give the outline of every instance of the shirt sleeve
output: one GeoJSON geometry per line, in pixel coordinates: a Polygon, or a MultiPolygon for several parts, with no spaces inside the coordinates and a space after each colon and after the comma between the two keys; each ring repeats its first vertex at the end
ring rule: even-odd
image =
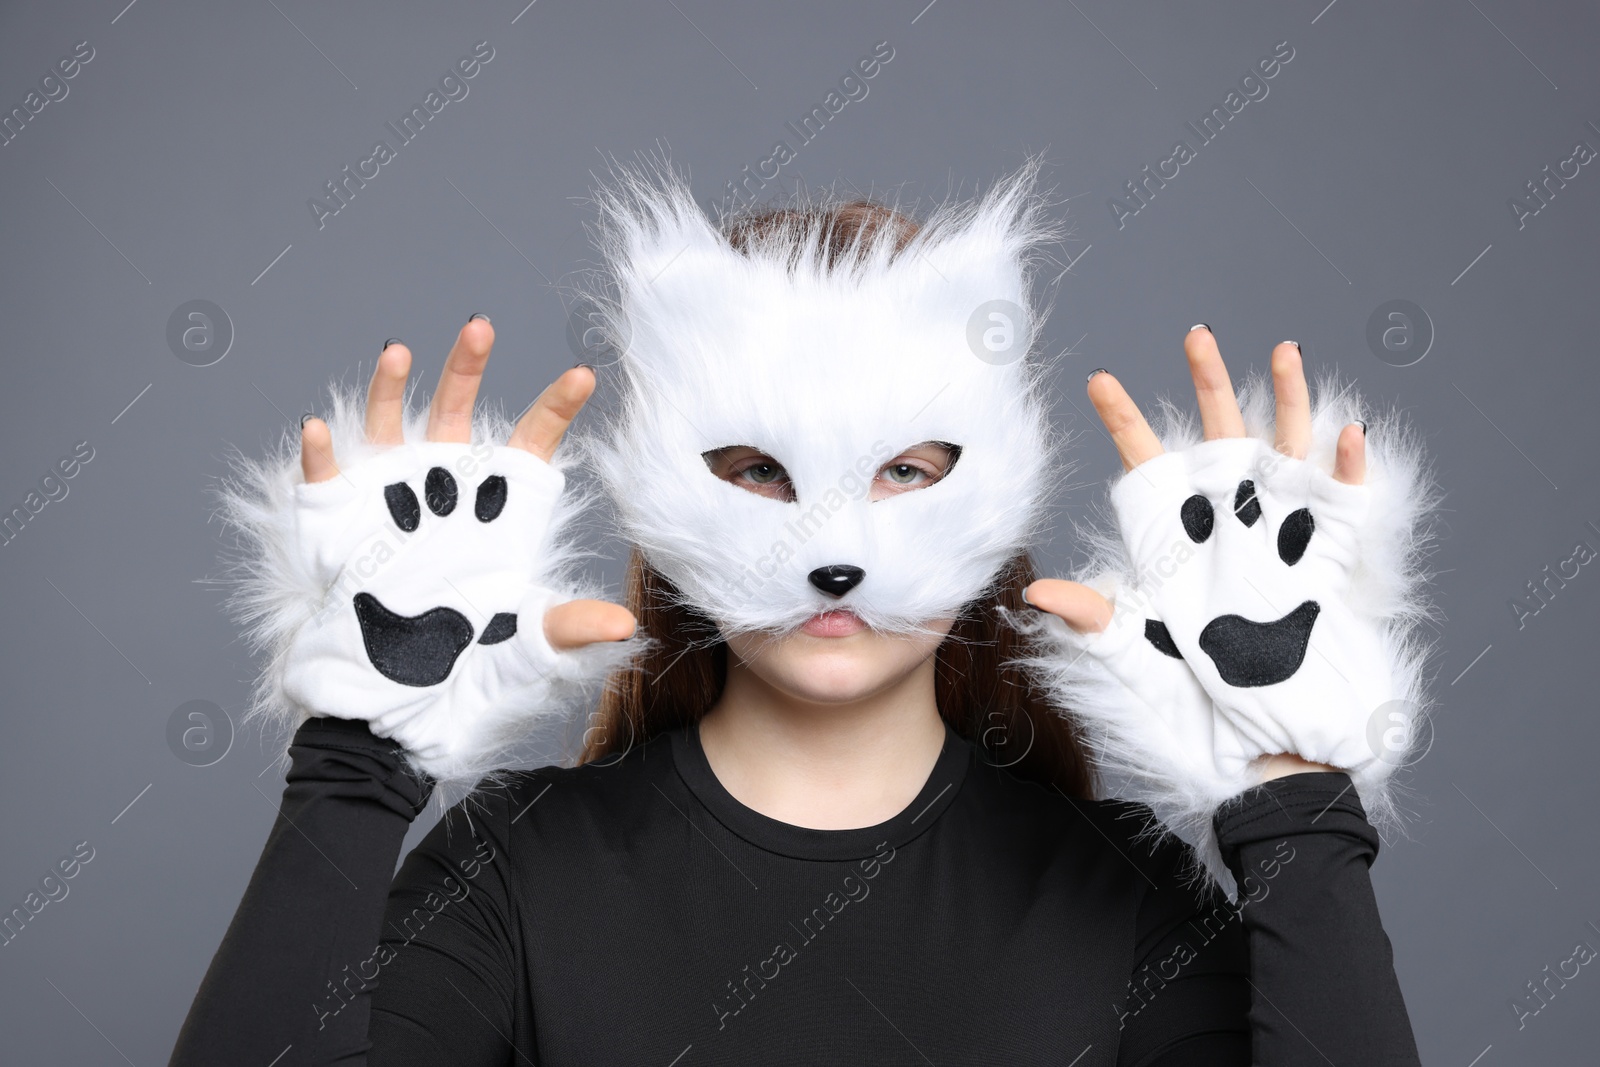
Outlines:
{"type": "Polygon", "coordinates": [[[275,1063],[277,1067],[365,1063],[367,1020],[365,1003],[349,991],[361,982],[356,974],[377,943],[394,868],[408,827],[430,797],[432,782],[410,771],[397,744],[372,736],[365,722],[316,718],[301,725],[290,748],[291,765],[280,809],[238,909],[203,979],[179,1035],[170,1064],[174,1067],[206,1067],[221,1063],[275,1063]]]}
{"type": "Polygon", "coordinates": [[[1380,845],[1347,775],[1333,771],[1289,775],[1252,788],[1225,804],[1213,820],[1223,855],[1238,884],[1238,903],[1230,903],[1218,890],[1200,891],[1189,878],[1182,845],[1168,836],[1140,865],[1152,885],[1141,907],[1135,967],[1124,1006],[1119,1067],[1277,1067],[1324,1062],[1413,1067],[1420,1062],[1368,873],[1380,845]]]}
{"type": "Polygon", "coordinates": [[[1420,1060],[1369,875],[1380,844],[1346,773],[1313,771],[1270,780],[1227,802],[1213,819],[1223,856],[1237,879],[1248,954],[1253,1062],[1264,1067],[1329,1061],[1387,1067],[1418,1067],[1420,1060]]]}
{"type": "Polygon", "coordinates": [[[512,820],[505,812],[516,789],[480,789],[448,812],[394,872],[407,829],[432,794],[432,782],[411,772],[397,743],[374,737],[363,721],[311,719],[300,728],[290,748],[291,766],[280,811],[243,899],[194,1001],[171,1060],[172,1067],[269,1062],[276,1067],[500,1067],[511,1060],[514,1035],[511,948],[518,936],[508,922],[504,835],[512,820]]]}
{"type": "Polygon", "coordinates": [[[371,1064],[380,1067],[498,1067],[514,1062],[529,1067],[536,1065],[532,1019],[516,1009],[520,991],[518,959],[523,937],[512,901],[508,840],[517,809],[524,810],[540,789],[536,775],[481,785],[467,800],[452,808],[409,854],[395,878],[375,959],[376,988],[372,993],[371,1064]]]}

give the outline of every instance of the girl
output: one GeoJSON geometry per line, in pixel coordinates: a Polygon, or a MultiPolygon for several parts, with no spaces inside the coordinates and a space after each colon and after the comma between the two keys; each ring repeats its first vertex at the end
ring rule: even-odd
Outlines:
{"type": "Polygon", "coordinates": [[[1414,699],[1414,659],[1402,639],[1416,580],[1404,565],[1426,497],[1403,448],[1370,455],[1347,394],[1312,408],[1297,345],[1273,349],[1274,427],[1257,386],[1239,404],[1209,327],[1185,336],[1204,429],[1169,424],[1165,445],[1110,373],[1092,374],[1088,394],[1129,471],[1111,496],[1122,532],[1083,583],[1036,581],[1028,554],[1059,470],[1032,352],[1041,316],[1028,297],[1037,250],[1051,235],[1029,166],[976,203],[943,207],[925,224],[872,202],[803,204],[712,226],[672,174],[631,172],[602,198],[606,330],[621,352],[622,405],[608,432],[581,442],[633,544],[625,608],[579,595],[558,444],[597,383],[589,366],[567,370],[512,427],[474,409],[494,327],[477,315],[462,328],[425,416],[405,403],[411,351],[386,342],[364,404],[337,395],[328,420],[304,419],[297,452],[253,467],[228,503],[255,551],[241,604],[269,658],[259,702],[298,724],[279,821],[181,1032],[173,1064],[1023,1064],[1417,1064],[1417,1056],[1367,872],[1379,845],[1361,800],[1383,802],[1389,759],[1366,743],[1375,698],[1414,699]],[[585,706],[608,677],[575,766],[492,773],[394,869],[407,827],[434,790],[507,766],[535,728],[585,706]]]}

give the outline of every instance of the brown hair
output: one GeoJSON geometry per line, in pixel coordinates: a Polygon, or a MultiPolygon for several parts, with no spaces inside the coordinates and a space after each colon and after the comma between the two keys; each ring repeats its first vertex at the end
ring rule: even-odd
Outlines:
{"type": "MultiPolygon", "coordinates": [[[[936,702],[940,715],[955,731],[985,752],[990,763],[1078,798],[1090,797],[1091,777],[1084,747],[1075,725],[1050,707],[1023,669],[1011,661],[1024,653],[1023,639],[1000,615],[1001,608],[1023,615],[1034,610],[1023,601],[1022,592],[1037,576],[1030,556],[1022,552],[1004,566],[984,595],[965,607],[935,653],[936,702]]],[[[653,640],[632,667],[613,676],[602,696],[579,758],[580,764],[615,756],[661,732],[696,723],[721,695],[728,664],[728,649],[713,621],[682,601],[673,585],[635,549],[629,560],[625,582],[625,604],[638,620],[638,632],[653,640]]],[[[892,228],[895,254],[902,250],[921,229],[914,219],[872,201],[859,200],[827,208],[780,208],[738,218],[723,228],[731,247],[748,254],[753,244],[780,234],[822,243],[830,269],[860,254],[881,229],[892,228]]]]}
{"type": "Polygon", "coordinates": [[[755,244],[781,236],[797,241],[811,238],[824,246],[827,265],[831,268],[860,255],[886,228],[892,230],[893,252],[897,254],[920,232],[921,226],[907,215],[871,201],[859,200],[824,209],[784,207],[736,218],[725,227],[725,235],[731,246],[748,255],[755,244]]]}

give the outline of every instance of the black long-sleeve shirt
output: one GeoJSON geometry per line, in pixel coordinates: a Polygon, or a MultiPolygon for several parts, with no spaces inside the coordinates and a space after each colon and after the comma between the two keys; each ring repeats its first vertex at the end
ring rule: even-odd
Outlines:
{"type": "Polygon", "coordinates": [[[1073,799],[998,769],[952,730],[922,792],[901,814],[872,828],[826,831],[781,824],[740,804],[715,779],[692,727],[661,734],[615,761],[507,774],[450,810],[390,879],[407,828],[431,790],[406,770],[399,748],[354,722],[318,718],[298,731],[282,809],[237,914],[200,988],[171,1061],[175,1067],[228,1064],[418,1067],[817,1064],[1154,1066],[1414,1065],[1419,1062],[1367,873],[1379,843],[1343,773],[1294,774],[1249,790],[1219,812],[1215,826],[1241,891],[1239,906],[1189,884],[1183,843],[1144,831],[1149,810],[1131,804],[1073,799]]]}

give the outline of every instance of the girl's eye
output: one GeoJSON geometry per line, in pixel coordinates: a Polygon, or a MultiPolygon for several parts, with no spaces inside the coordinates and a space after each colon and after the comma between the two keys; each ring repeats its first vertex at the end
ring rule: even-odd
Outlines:
{"type": "Polygon", "coordinates": [[[912,447],[901,453],[878,471],[873,483],[871,499],[878,500],[912,490],[922,489],[941,481],[953,467],[960,454],[960,446],[944,442],[929,441],[912,447]]]}
{"type": "Polygon", "coordinates": [[[919,467],[908,463],[900,463],[887,466],[883,472],[894,483],[907,486],[919,484],[919,479],[925,479],[929,477],[928,473],[919,467]]]}
{"type": "Polygon", "coordinates": [[[786,469],[772,457],[749,446],[733,445],[704,452],[702,456],[711,472],[717,477],[747,491],[779,501],[790,502],[794,500],[794,490],[786,469]]]}
{"type": "Polygon", "coordinates": [[[783,475],[782,469],[775,464],[765,463],[758,463],[744,469],[741,473],[757,484],[771,484],[782,479],[783,475]]]}

